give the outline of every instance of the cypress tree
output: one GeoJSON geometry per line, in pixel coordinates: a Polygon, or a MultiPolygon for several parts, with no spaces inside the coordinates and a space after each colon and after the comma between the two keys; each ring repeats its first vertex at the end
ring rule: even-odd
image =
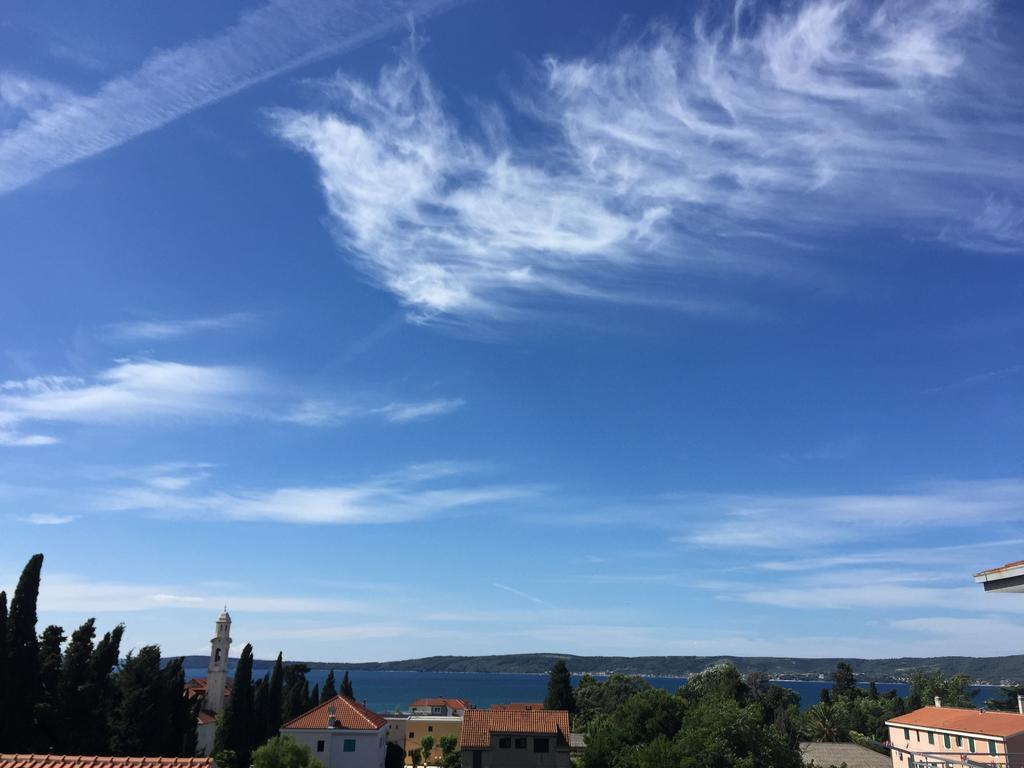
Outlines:
{"type": "Polygon", "coordinates": [[[90,618],[73,632],[64,654],[59,687],[59,709],[63,726],[63,735],[58,739],[61,749],[74,754],[76,749],[81,749],[81,743],[85,738],[91,724],[89,720],[89,707],[86,700],[91,674],[90,664],[93,653],[93,639],[95,635],[95,620],[90,618]]]}
{"type": "Polygon", "coordinates": [[[9,645],[7,735],[7,747],[14,752],[28,752],[35,740],[34,709],[40,698],[41,688],[38,641],[36,635],[37,605],[43,554],[37,554],[31,557],[23,570],[10,605],[8,621],[8,641],[9,645]]]}
{"type": "Polygon", "coordinates": [[[348,670],[347,669],[344,673],[340,689],[341,695],[350,699],[354,699],[355,697],[354,691],[348,670]]]}
{"type": "Polygon", "coordinates": [[[245,644],[236,669],[231,695],[217,725],[215,740],[214,755],[226,750],[234,752],[237,768],[246,768],[249,764],[255,727],[253,715],[252,667],[253,657],[251,644],[245,644]]]}
{"type": "Polygon", "coordinates": [[[337,693],[334,674],[334,670],[330,669],[321,692],[319,701],[322,703],[337,696],[337,693]]]}
{"type": "Polygon", "coordinates": [[[263,744],[271,735],[268,730],[269,714],[267,710],[268,706],[268,691],[269,687],[268,676],[264,676],[254,683],[253,703],[253,714],[255,733],[254,746],[263,744]]]}
{"type": "Polygon", "coordinates": [[[285,668],[284,679],[284,701],[282,715],[282,721],[288,721],[308,710],[308,684],[304,675],[309,671],[309,667],[303,664],[290,664],[285,668]]]}
{"type": "Polygon", "coordinates": [[[310,703],[314,705],[321,703],[320,694],[319,683],[315,684],[310,696],[310,703]]]}
{"type": "Polygon", "coordinates": [[[119,624],[111,631],[106,633],[89,658],[87,680],[82,689],[83,710],[80,714],[81,725],[75,733],[76,743],[82,754],[106,754],[111,752],[111,714],[119,704],[119,691],[114,669],[119,659],[120,647],[125,625],[119,624]]]}
{"type": "Polygon", "coordinates": [[[276,736],[282,723],[283,707],[283,654],[279,652],[271,674],[267,697],[267,734],[271,737],[276,736]]]}
{"type": "Polygon", "coordinates": [[[110,727],[110,748],[115,755],[136,756],[158,756],[163,751],[166,725],[161,719],[167,714],[164,702],[164,685],[160,665],[160,651],[158,646],[145,646],[135,655],[129,653],[118,671],[116,685],[119,696],[119,702],[111,714],[110,727]]]}
{"type": "Polygon", "coordinates": [[[63,730],[61,726],[61,709],[60,686],[62,662],[62,645],[66,638],[62,626],[50,625],[43,631],[39,641],[40,699],[35,708],[35,719],[37,726],[36,740],[34,746],[34,752],[45,753],[53,751],[57,746],[63,730]]]}
{"type": "Polygon", "coordinates": [[[544,703],[544,708],[550,710],[567,710],[571,714],[575,712],[575,704],[570,672],[564,660],[559,659],[554,664],[549,674],[548,691],[544,703]]]}
{"type": "Polygon", "coordinates": [[[0,752],[11,751],[8,747],[6,740],[6,725],[8,718],[8,693],[9,689],[8,682],[8,613],[6,592],[0,590],[0,752]]]}
{"type": "Polygon", "coordinates": [[[184,658],[177,658],[168,662],[160,673],[162,686],[160,697],[161,718],[164,724],[160,754],[171,756],[185,756],[190,757],[194,755],[197,738],[196,727],[196,718],[197,714],[194,703],[185,698],[183,694],[185,683],[184,658]]]}

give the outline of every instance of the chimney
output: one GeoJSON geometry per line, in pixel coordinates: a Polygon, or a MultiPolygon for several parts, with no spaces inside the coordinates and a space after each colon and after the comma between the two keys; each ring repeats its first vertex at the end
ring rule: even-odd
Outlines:
{"type": "Polygon", "coordinates": [[[1017,698],[1018,706],[1018,711],[1022,714],[1024,714],[1024,694],[1018,694],[1017,698]]]}
{"type": "Polygon", "coordinates": [[[327,727],[331,729],[335,728],[336,722],[336,709],[333,704],[328,707],[327,714],[327,727]]]}
{"type": "Polygon", "coordinates": [[[941,708],[942,706],[942,698],[939,696],[935,696],[934,702],[934,706],[937,708],[941,708]]]}

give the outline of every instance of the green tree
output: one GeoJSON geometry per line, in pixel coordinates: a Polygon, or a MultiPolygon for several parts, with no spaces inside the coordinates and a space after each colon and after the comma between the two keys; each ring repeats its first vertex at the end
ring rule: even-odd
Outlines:
{"type": "Polygon", "coordinates": [[[129,652],[117,674],[118,705],[111,714],[111,749],[115,755],[136,756],[159,756],[164,754],[167,724],[163,720],[166,714],[165,699],[165,689],[160,662],[160,650],[158,646],[145,646],[136,654],[129,652]]]}
{"type": "Polygon", "coordinates": [[[286,736],[276,736],[252,753],[252,768],[311,768],[318,764],[308,747],[300,744],[290,737],[286,736]]]}
{"type": "Polygon", "coordinates": [[[6,741],[7,749],[14,752],[29,752],[36,739],[36,731],[34,719],[35,707],[40,700],[41,690],[38,641],[36,636],[37,606],[43,555],[37,554],[31,557],[23,570],[11,601],[8,619],[8,691],[6,741]]]}
{"type": "Polygon", "coordinates": [[[750,690],[739,671],[731,664],[724,663],[712,666],[689,678],[682,690],[683,695],[690,700],[696,700],[708,698],[729,699],[739,702],[747,701],[750,696],[750,690]]]}
{"type": "Polygon", "coordinates": [[[6,739],[6,725],[9,716],[8,709],[9,704],[8,663],[8,609],[6,592],[0,590],[0,752],[11,751],[8,747],[6,739]]]}
{"type": "Polygon", "coordinates": [[[288,721],[308,710],[308,686],[305,675],[309,672],[309,667],[304,664],[289,664],[284,669],[284,678],[283,685],[284,689],[283,700],[282,721],[288,721]]]}
{"type": "Polygon", "coordinates": [[[215,737],[214,754],[230,749],[235,755],[238,768],[244,768],[249,766],[256,728],[252,684],[252,675],[253,653],[251,644],[245,644],[236,667],[231,696],[227,701],[225,708],[218,720],[215,737]]]}
{"type": "Polygon", "coordinates": [[[600,714],[611,712],[632,696],[651,688],[650,684],[641,677],[614,673],[606,681],[600,682],[587,673],[583,675],[574,693],[576,712],[574,720],[574,729],[588,731],[590,725],[600,714]]]}
{"type": "Polygon", "coordinates": [[[913,673],[910,680],[910,691],[907,704],[910,709],[914,709],[933,704],[935,697],[941,698],[944,706],[969,708],[973,706],[973,696],[975,692],[969,689],[970,677],[964,674],[958,674],[948,678],[944,678],[939,670],[926,671],[920,670],[913,673]]]}
{"type": "Polygon", "coordinates": [[[847,662],[839,662],[831,676],[833,681],[832,696],[838,699],[855,697],[859,692],[856,685],[856,679],[852,668],[847,662]]]}
{"type": "Polygon", "coordinates": [[[63,726],[56,747],[61,751],[74,753],[71,747],[78,746],[89,725],[87,714],[88,705],[85,701],[85,692],[91,676],[90,661],[94,651],[93,642],[95,635],[95,621],[91,617],[73,632],[64,652],[59,683],[58,708],[63,726]]]}
{"type": "Polygon", "coordinates": [[[315,684],[310,695],[310,702],[311,706],[321,703],[320,691],[319,684],[315,684]]]}
{"type": "Polygon", "coordinates": [[[439,744],[442,754],[440,764],[442,768],[458,768],[461,764],[461,754],[458,748],[458,737],[453,734],[449,734],[442,736],[439,740],[439,744]]]}
{"type": "Polygon", "coordinates": [[[320,702],[322,703],[337,696],[337,692],[333,668],[328,673],[322,690],[320,696],[320,702]]]}
{"type": "Polygon", "coordinates": [[[42,753],[53,752],[58,745],[58,740],[63,730],[61,721],[59,684],[61,678],[62,656],[62,645],[66,638],[62,626],[50,625],[43,632],[39,640],[40,698],[35,707],[36,737],[34,751],[42,753]]]}
{"type": "Polygon", "coordinates": [[[421,763],[422,754],[420,749],[413,749],[408,752],[412,764],[412,768],[417,768],[421,763]]]}
{"type": "Polygon", "coordinates": [[[386,746],[385,768],[403,768],[405,759],[405,750],[400,746],[392,742],[388,742],[386,746]]]}
{"type": "MultiPolygon", "coordinates": [[[[120,657],[120,646],[125,628],[122,623],[104,635],[89,657],[87,678],[80,691],[83,704],[79,717],[71,732],[80,754],[102,754],[111,752],[111,714],[119,705],[119,671],[115,675],[115,668],[120,657]]],[[[67,659],[64,666],[67,671],[69,663],[67,659]]],[[[75,641],[75,634],[72,634],[72,645],[75,641]]]]}
{"type": "Polygon", "coordinates": [[[998,711],[1010,711],[1014,712],[1018,711],[1018,695],[1024,694],[1024,686],[1015,686],[1002,686],[1000,696],[988,699],[985,703],[985,708],[998,711]]]}
{"type": "Polygon", "coordinates": [[[434,742],[434,738],[429,735],[424,735],[420,741],[420,746],[423,762],[425,766],[430,764],[434,742]]]}
{"type": "Polygon", "coordinates": [[[267,698],[267,724],[266,731],[268,735],[273,736],[277,734],[282,723],[283,709],[283,680],[284,676],[283,661],[283,654],[279,652],[270,676],[267,698]]]}
{"type": "Polygon", "coordinates": [[[571,714],[575,713],[575,703],[571,681],[571,674],[566,663],[563,659],[558,659],[553,665],[549,673],[548,689],[544,702],[545,709],[552,710],[567,710],[571,714]]]}
{"type": "Polygon", "coordinates": [[[684,724],[673,741],[680,768],[702,768],[706,766],[727,766],[739,768],[799,768],[802,764],[799,749],[788,744],[785,735],[770,725],[765,725],[761,706],[755,703],[744,705],[734,699],[722,698],[709,698],[698,703],[687,712],[684,724]]]}
{"type": "Polygon", "coordinates": [[[351,699],[355,699],[355,695],[348,669],[344,673],[340,688],[340,694],[345,697],[351,699]]]}
{"type": "Polygon", "coordinates": [[[811,707],[802,715],[802,734],[812,741],[823,742],[843,742],[849,740],[849,734],[844,724],[838,716],[836,705],[824,702],[820,702],[811,707]]]}
{"type": "Polygon", "coordinates": [[[253,712],[254,746],[262,744],[275,735],[268,730],[269,717],[268,708],[268,695],[269,687],[268,676],[266,675],[253,683],[253,712]]]}

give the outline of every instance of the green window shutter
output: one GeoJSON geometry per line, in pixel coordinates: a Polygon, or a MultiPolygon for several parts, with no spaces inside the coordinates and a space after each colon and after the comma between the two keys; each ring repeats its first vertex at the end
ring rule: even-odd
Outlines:
{"type": "Polygon", "coordinates": [[[948,734],[944,734],[944,744],[945,748],[949,749],[951,746],[951,742],[950,737],[948,734]]]}
{"type": "Polygon", "coordinates": [[[934,740],[934,736],[935,736],[934,732],[928,732],[927,734],[927,738],[928,742],[930,745],[934,745],[935,741],[934,740]]]}
{"type": "Polygon", "coordinates": [[[988,751],[990,755],[996,755],[997,753],[996,742],[993,740],[988,742],[988,751]]]}
{"type": "Polygon", "coordinates": [[[968,739],[968,743],[969,751],[972,753],[976,752],[975,751],[975,742],[974,738],[969,737],[968,739]]]}

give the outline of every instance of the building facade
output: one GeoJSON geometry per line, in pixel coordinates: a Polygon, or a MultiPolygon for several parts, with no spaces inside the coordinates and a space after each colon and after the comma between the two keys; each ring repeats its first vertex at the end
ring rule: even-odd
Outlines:
{"type": "Polygon", "coordinates": [[[1024,714],[1017,712],[1004,712],[946,707],[940,705],[919,709],[886,722],[889,733],[889,743],[893,768],[947,768],[951,766],[1000,766],[1006,768],[1024,768],[1024,714]]]}
{"type": "Polygon", "coordinates": [[[571,768],[569,716],[567,711],[497,710],[468,710],[463,721],[463,737],[461,746],[462,768],[571,768]]]}
{"type": "Polygon", "coordinates": [[[406,722],[406,732],[404,746],[406,755],[405,764],[412,765],[410,754],[413,749],[422,749],[422,739],[429,735],[433,740],[431,756],[423,755],[420,761],[421,765],[436,765],[441,753],[440,746],[440,739],[444,736],[453,735],[461,742],[463,718],[456,716],[429,716],[411,715],[406,722]]]}
{"type": "Polygon", "coordinates": [[[228,681],[228,663],[231,640],[230,634],[231,618],[225,606],[224,612],[216,619],[214,637],[210,640],[211,646],[207,677],[190,679],[186,685],[185,695],[191,699],[197,698],[202,700],[197,720],[197,748],[203,755],[210,755],[213,751],[217,717],[223,712],[232,687],[228,681]]]}
{"type": "Polygon", "coordinates": [[[386,753],[388,722],[384,718],[351,699],[339,695],[313,708],[283,725],[279,734],[288,736],[309,748],[315,758],[326,768],[384,768],[386,753]]]}
{"type": "Polygon", "coordinates": [[[410,714],[416,716],[435,716],[462,717],[472,706],[467,700],[455,698],[422,698],[412,702],[410,709],[410,714]]]}

